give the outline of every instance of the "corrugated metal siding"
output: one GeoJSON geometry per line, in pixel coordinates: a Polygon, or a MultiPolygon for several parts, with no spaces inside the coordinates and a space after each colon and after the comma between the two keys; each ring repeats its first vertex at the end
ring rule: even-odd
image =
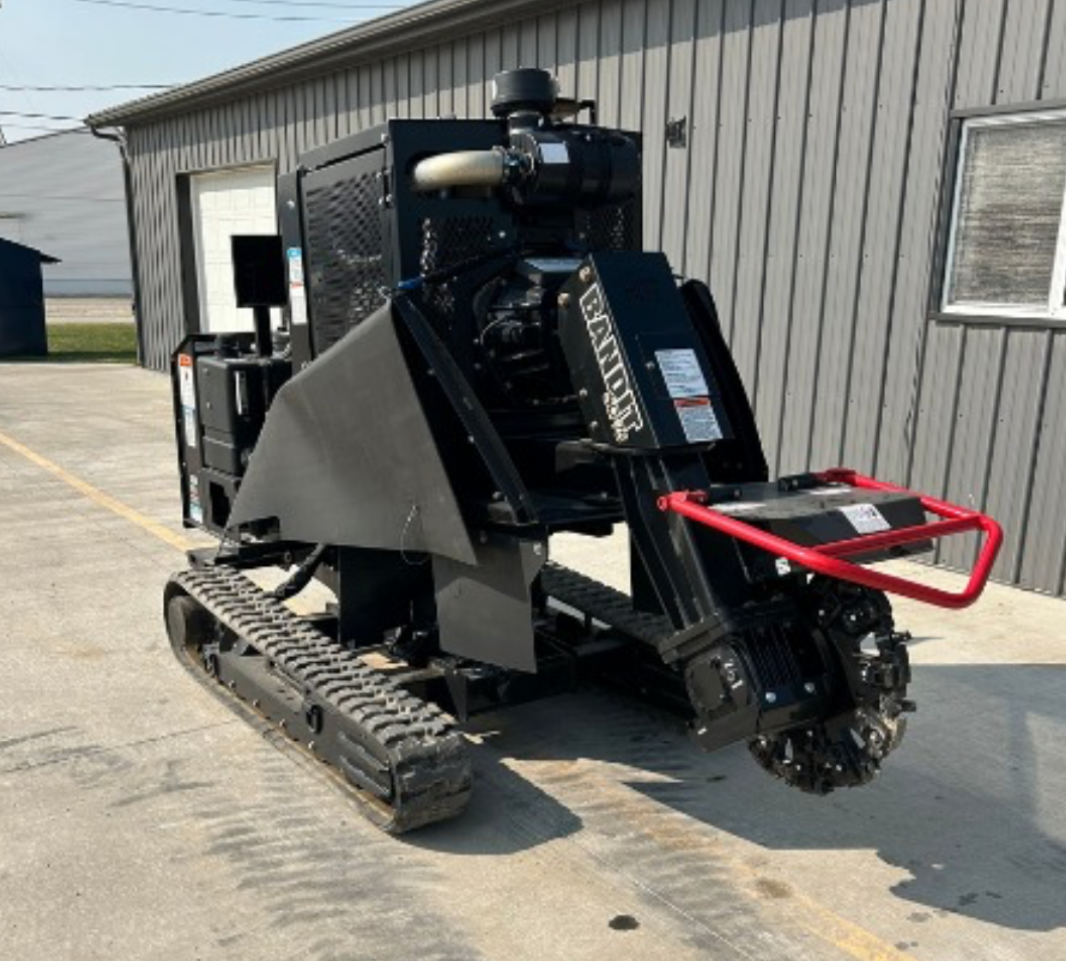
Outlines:
{"type": "Polygon", "coordinates": [[[0,217],[18,221],[19,237],[9,237],[59,258],[63,262],[43,268],[45,296],[119,296],[132,294],[132,285],[121,157],[116,144],[93,137],[84,131],[23,141],[0,148],[0,217]]]}
{"type": "MultiPolygon", "coordinates": [[[[1000,579],[1062,595],[1066,573],[1066,511],[1061,510],[1058,480],[1066,471],[1066,332],[937,324],[926,319],[950,109],[1066,97],[1066,0],[602,0],[584,3],[462,38],[131,130],[147,363],[160,368],[183,328],[175,182],[179,172],[275,160],[288,171],[301,151],[393,116],[485,115],[492,75],[501,68],[538,64],[556,70],[566,92],[599,100],[602,122],[646,130],[645,214],[648,246],[662,246],[678,269],[710,281],[756,410],[773,469],[781,474],[841,462],[988,509],[1005,521],[1009,541],[995,572],[1000,579]],[[667,119],[688,117],[689,147],[670,150],[662,135],[667,119]]],[[[973,558],[974,541],[959,540],[938,555],[941,562],[965,568],[973,558]]]]}

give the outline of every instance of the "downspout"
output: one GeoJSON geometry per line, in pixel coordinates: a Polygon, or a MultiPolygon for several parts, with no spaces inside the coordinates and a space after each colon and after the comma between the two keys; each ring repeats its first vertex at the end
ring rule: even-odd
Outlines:
{"type": "Polygon", "coordinates": [[[140,275],[140,263],[136,238],[136,225],[133,209],[133,192],[131,168],[127,141],[124,131],[109,132],[89,126],[90,131],[95,138],[117,143],[122,159],[125,193],[125,201],[128,239],[133,291],[133,307],[136,331],[138,362],[141,366],[145,366],[145,356],[140,275]]]}

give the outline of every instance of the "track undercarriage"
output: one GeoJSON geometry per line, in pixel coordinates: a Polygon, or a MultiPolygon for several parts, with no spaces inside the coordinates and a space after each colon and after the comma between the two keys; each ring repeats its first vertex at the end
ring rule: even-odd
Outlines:
{"type": "MultiPolygon", "coordinates": [[[[388,833],[399,834],[461,814],[471,794],[472,774],[467,747],[450,713],[473,713],[572,689],[582,682],[599,682],[622,688],[684,717],[715,706],[689,703],[700,693],[685,677],[701,669],[700,658],[674,658],[672,667],[655,667],[663,652],[677,648],[677,638],[665,618],[634,612],[630,598],[583,575],[551,563],[544,571],[539,635],[551,651],[540,680],[454,661],[411,664],[398,658],[395,646],[355,651],[330,638],[330,616],[299,617],[272,592],[260,588],[244,574],[225,565],[206,564],[173,576],[166,590],[166,623],[175,654],[188,671],[239,715],[256,716],[278,727],[293,743],[328,766],[348,788],[369,820],[388,833]],[[480,681],[476,705],[470,704],[470,678],[480,681]]],[[[816,794],[864,784],[878,774],[881,762],[903,739],[909,671],[904,636],[894,633],[886,599],[868,591],[841,591],[826,583],[815,616],[822,631],[868,694],[859,708],[781,735],[761,735],[748,741],[750,751],[761,766],[794,787],[816,794]]]]}

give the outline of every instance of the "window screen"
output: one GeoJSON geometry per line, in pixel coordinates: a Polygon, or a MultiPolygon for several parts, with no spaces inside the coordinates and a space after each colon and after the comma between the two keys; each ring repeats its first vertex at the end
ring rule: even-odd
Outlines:
{"type": "Polygon", "coordinates": [[[1044,115],[1039,118],[1018,115],[966,121],[963,129],[945,294],[945,309],[961,312],[969,311],[1056,314],[1062,309],[1061,270],[1064,196],[1066,192],[1066,115],[1044,115]]]}

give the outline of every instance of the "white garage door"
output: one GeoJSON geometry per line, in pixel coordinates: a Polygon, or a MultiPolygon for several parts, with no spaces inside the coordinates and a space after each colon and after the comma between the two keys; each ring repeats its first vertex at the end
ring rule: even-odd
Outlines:
{"type": "MultiPolygon", "coordinates": [[[[276,234],[277,230],[275,175],[271,167],[256,167],[194,176],[191,185],[201,323],[203,332],[213,333],[254,330],[251,309],[237,309],[235,301],[230,238],[234,235],[276,234]]],[[[276,328],[280,321],[280,311],[274,310],[272,319],[276,328]]]]}

